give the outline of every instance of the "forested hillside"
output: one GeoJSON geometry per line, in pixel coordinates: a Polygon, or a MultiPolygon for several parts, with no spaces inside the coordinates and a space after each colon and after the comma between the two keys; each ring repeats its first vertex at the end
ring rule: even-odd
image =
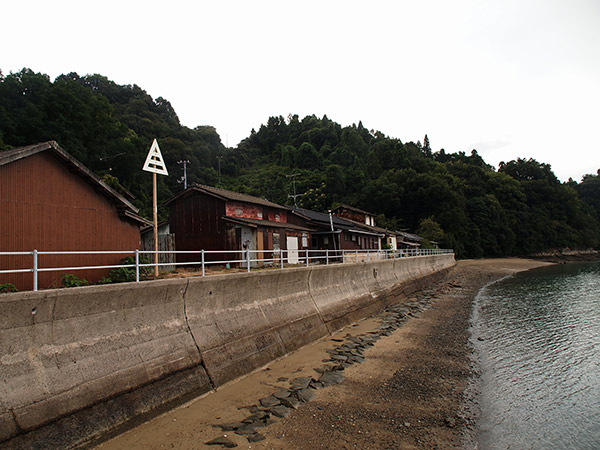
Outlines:
{"type": "Polygon", "coordinates": [[[553,249],[598,247],[600,242],[600,173],[587,175],[581,182],[560,183],[548,164],[525,158],[502,163],[497,170],[487,164],[474,149],[470,154],[433,151],[426,135],[422,143],[405,143],[359,124],[345,127],[325,117],[273,117],[233,149],[224,147],[215,129],[207,125],[192,129],[182,126],[170,103],[162,98],[153,99],[137,85],[120,86],[100,75],[79,76],[73,73],[61,76],[52,82],[47,76],[26,70],[0,77],[0,150],[52,139],[113,185],[120,185],[134,194],[143,215],[149,217],[151,210],[151,175],[140,170],[153,138],[157,138],[170,173],[169,177],[159,177],[159,199],[164,200],[184,188],[179,182],[183,171],[177,161],[189,160],[188,181],[218,186],[267,198],[278,203],[290,204],[295,180],[298,205],[322,211],[336,204],[343,203],[376,213],[379,226],[414,231],[454,249],[460,257],[501,256],[528,254],[553,249]]]}

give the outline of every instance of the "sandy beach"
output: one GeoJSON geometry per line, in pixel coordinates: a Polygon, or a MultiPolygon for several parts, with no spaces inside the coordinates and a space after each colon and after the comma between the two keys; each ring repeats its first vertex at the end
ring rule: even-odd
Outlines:
{"type": "Polygon", "coordinates": [[[523,259],[460,260],[443,280],[409,298],[398,297],[398,308],[364,320],[292,353],[245,377],[98,445],[101,450],[132,448],[156,449],[241,448],[268,449],[362,449],[471,448],[470,435],[475,426],[473,414],[464,394],[472,374],[469,340],[469,324],[474,296],[483,286],[512,273],[549,264],[545,262],[523,259]],[[279,414],[267,413],[264,404],[275,396],[281,399],[279,414]],[[296,399],[301,389],[294,392],[290,386],[304,381],[312,383],[303,392],[310,394],[309,398],[296,399]]]}

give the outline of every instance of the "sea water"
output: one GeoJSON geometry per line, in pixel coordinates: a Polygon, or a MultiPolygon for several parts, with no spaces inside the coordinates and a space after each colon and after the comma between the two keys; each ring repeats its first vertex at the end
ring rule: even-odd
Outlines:
{"type": "Polygon", "coordinates": [[[478,449],[600,449],[600,263],[553,265],[520,273],[487,286],[477,295],[472,318],[472,341],[480,368],[479,391],[479,403],[480,413],[476,443],[478,449]]]}

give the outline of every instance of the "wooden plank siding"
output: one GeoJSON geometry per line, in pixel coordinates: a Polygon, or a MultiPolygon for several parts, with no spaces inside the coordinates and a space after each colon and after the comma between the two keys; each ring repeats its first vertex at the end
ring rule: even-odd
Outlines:
{"type": "MultiPolygon", "coordinates": [[[[73,172],[62,162],[50,152],[41,152],[0,167],[0,251],[81,251],[134,250],[140,246],[139,227],[135,222],[120,217],[114,203],[100,193],[100,189],[73,172]]],[[[38,267],[56,267],[117,264],[125,255],[40,255],[38,267]]],[[[0,269],[32,268],[32,256],[0,256],[0,269]]],[[[9,282],[15,284],[19,290],[32,289],[32,273],[19,274],[0,274],[0,283],[9,282]]],[[[39,274],[39,288],[60,286],[63,272],[44,272],[39,274]]],[[[67,271],[81,278],[96,281],[107,274],[109,270],[88,270],[84,271],[67,271]]]]}
{"type": "MultiPolygon", "coordinates": [[[[225,201],[213,196],[195,193],[191,195],[183,196],[170,204],[170,213],[169,220],[171,233],[175,233],[175,245],[178,250],[219,250],[235,248],[235,236],[231,236],[227,231],[226,226],[220,219],[225,213],[225,201]]],[[[178,254],[176,262],[195,262],[200,261],[200,254],[178,254]]],[[[223,259],[223,255],[207,255],[206,261],[223,259]]],[[[235,255],[230,255],[229,259],[236,259],[235,255]]]]}

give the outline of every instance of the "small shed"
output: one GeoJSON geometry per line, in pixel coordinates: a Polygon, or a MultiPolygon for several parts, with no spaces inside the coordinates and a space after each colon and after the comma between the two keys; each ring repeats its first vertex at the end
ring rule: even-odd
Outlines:
{"type": "MultiPolygon", "coordinates": [[[[137,215],[138,209],[119,193],[105,183],[81,163],[71,156],[54,141],[51,141],[0,152],[0,252],[58,251],[132,251],[140,247],[140,226],[149,223],[137,215]]],[[[125,255],[40,255],[38,264],[40,268],[103,265],[117,264],[125,255]]],[[[0,256],[0,270],[32,269],[32,256],[0,256]]],[[[0,283],[12,283],[20,290],[32,289],[32,273],[0,274],[0,283]]],[[[63,272],[40,272],[37,283],[40,288],[60,287],[63,272]]],[[[69,274],[95,282],[109,272],[105,269],[79,271],[69,270],[69,274]]]]}

